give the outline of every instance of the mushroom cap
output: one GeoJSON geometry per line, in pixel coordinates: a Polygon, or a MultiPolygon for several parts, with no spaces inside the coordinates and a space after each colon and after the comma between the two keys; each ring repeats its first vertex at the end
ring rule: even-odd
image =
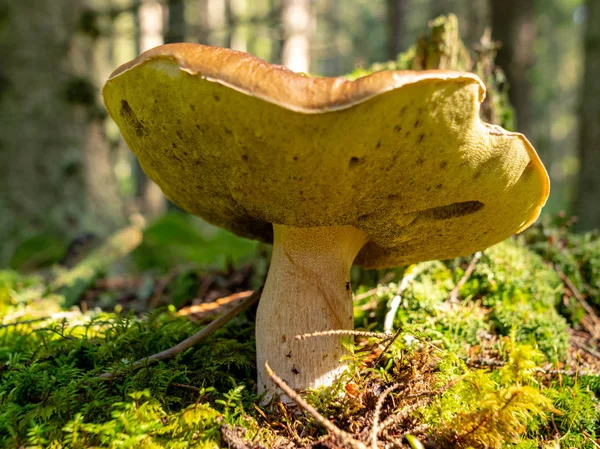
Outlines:
{"type": "Polygon", "coordinates": [[[103,89],[105,105],[148,176],[157,183],[171,201],[190,212],[239,235],[271,242],[273,223],[299,227],[353,225],[370,236],[354,263],[371,269],[466,255],[490,246],[534,223],[549,194],[549,178],[537,154],[524,136],[480,121],[479,110],[486,88],[475,74],[446,71],[383,71],[355,80],[307,77],[241,52],[193,44],[169,44],[152,49],[114,71],[103,89]]]}

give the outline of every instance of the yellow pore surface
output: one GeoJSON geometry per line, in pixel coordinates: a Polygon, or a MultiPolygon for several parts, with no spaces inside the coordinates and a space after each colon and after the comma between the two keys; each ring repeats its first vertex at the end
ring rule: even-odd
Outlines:
{"type": "MultiPolygon", "coordinates": [[[[492,245],[523,229],[536,219],[549,193],[548,176],[535,151],[523,136],[480,122],[481,86],[476,78],[415,78],[400,87],[371,96],[343,109],[296,112],[284,105],[260,99],[211,79],[182,70],[175,59],[154,57],[127,69],[110,79],[102,92],[108,109],[148,176],[156,182],[171,201],[188,211],[237,234],[266,241],[272,241],[272,223],[301,227],[352,225],[366,232],[370,238],[355,262],[366,267],[384,267],[469,254],[492,245]]],[[[284,79],[278,93],[286,88],[284,79]]]]}

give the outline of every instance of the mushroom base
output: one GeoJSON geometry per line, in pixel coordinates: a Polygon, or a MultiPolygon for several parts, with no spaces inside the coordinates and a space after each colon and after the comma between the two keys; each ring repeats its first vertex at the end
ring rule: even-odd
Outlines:
{"type": "Polygon", "coordinates": [[[335,336],[322,336],[296,340],[295,336],[330,330],[353,329],[352,292],[350,286],[350,269],[355,258],[367,239],[366,233],[351,226],[304,228],[274,225],[274,242],[271,264],[257,312],[256,332],[258,382],[259,393],[266,392],[265,403],[277,395],[286,400],[270,379],[265,369],[265,362],[294,389],[299,390],[329,385],[346,369],[347,363],[340,359],[349,354],[342,343],[349,337],[335,336]]]}

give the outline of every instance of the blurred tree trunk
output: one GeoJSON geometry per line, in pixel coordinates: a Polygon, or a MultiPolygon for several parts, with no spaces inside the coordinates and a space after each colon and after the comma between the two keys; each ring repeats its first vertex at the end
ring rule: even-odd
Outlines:
{"type": "MultiPolygon", "coordinates": [[[[164,14],[163,5],[156,0],[141,0],[138,12],[139,53],[143,52],[164,43],[164,14]]],[[[144,174],[136,158],[135,160],[136,198],[138,207],[141,213],[151,218],[157,217],[166,211],[167,201],[159,187],[144,174]]]]}
{"type": "Polygon", "coordinates": [[[284,0],[282,6],[282,23],[284,38],[282,53],[282,63],[293,71],[307,73],[310,71],[310,46],[312,22],[311,17],[311,9],[310,0],[284,0]]]}
{"type": "Polygon", "coordinates": [[[168,0],[167,4],[168,8],[168,18],[167,31],[164,39],[165,43],[169,43],[184,42],[186,39],[186,30],[185,7],[184,0],[168,0]]]}
{"type": "Polygon", "coordinates": [[[11,253],[10,242],[39,231],[55,232],[68,237],[89,231],[103,236],[125,221],[114,172],[110,145],[104,134],[105,113],[100,101],[98,84],[94,78],[100,57],[96,47],[100,32],[96,25],[96,17],[87,0],[8,0],[1,5],[0,38],[0,52],[2,59],[0,66],[0,166],[3,170],[0,179],[0,263],[11,253]]]}
{"type": "MultiPolygon", "coordinates": [[[[462,16],[461,18],[462,11],[457,4],[461,2],[458,0],[430,0],[429,4],[430,10],[430,18],[433,19],[440,16],[445,15],[452,13],[459,17],[459,21],[462,22],[462,16]]],[[[478,0],[468,0],[470,2],[474,2],[478,0]]]]}
{"type": "Polygon", "coordinates": [[[466,21],[467,28],[466,37],[466,46],[471,47],[478,44],[486,29],[490,25],[489,22],[488,5],[486,0],[472,0],[467,2],[466,21]]]}
{"type": "Polygon", "coordinates": [[[408,0],[387,0],[388,36],[389,36],[388,47],[388,59],[395,60],[400,52],[406,50],[406,28],[407,24],[406,19],[408,7],[408,0]]]}
{"type": "Polygon", "coordinates": [[[200,28],[195,32],[196,36],[197,42],[202,44],[209,45],[210,43],[210,34],[211,26],[210,19],[209,0],[198,0],[199,4],[198,12],[199,14],[198,27],[200,28]]]}
{"type": "Polygon", "coordinates": [[[531,139],[533,122],[532,117],[531,85],[528,79],[528,75],[533,62],[533,42],[536,32],[533,18],[534,10],[534,0],[491,0],[491,17],[493,38],[500,41],[502,45],[497,55],[496,62],[505,72],[509,85],[509,98],[515,109],[517,129],[531,139]]]}
{"type": "Polygon", "coordinates": [[[584,50],[585,54],[585,67],[581,98],[580,116],[579,155],[580,170],[578,180],[578,194],[575,205],[575,213],[579,218],[578,229],[584,231],[600,228],[600,77],[600,0],[586,0],[586,24],[584,50]]]}
{"type": "Polygon", "coordinates": [[[225,24],[226,28],[225,41],[225,48],[231,48],[232,46],[236,23],[236,18],[235,18],[231,2],[231,0],[224,0],[225,16],[225,24]]]}

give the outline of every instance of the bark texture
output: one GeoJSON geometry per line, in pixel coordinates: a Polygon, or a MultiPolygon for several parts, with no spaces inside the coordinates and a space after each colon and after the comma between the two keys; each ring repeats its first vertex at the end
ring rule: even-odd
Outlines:
{"type": "Polygon", "coordinates": [[[578,180],[578,193],[575,204],[575,214],[579,217],[578,229],[584,231],[600,228],[600,176],[598,172],[600,168],[600,31],[600,0],[586,0],[586,25],[584,50],[585,54],[585,67],[581,98],[580,117],[579,156],[580,169],[578,180]]]}
{"type": "Polygon", "coordinates": [[[112,163],[110,147],[103,130],[106,115],[100,101],[98,84],[94,77],[98,54],[95,50],[99,34],[94,15],[86,0],[3,0],[0,4],[0,52],[2,59],[0,66],[0,168],[0,264],[13,252],[9,243],[36,232],[49,230],[71,236],[85,231],[104,235],[124,221],[112,163]]]}

